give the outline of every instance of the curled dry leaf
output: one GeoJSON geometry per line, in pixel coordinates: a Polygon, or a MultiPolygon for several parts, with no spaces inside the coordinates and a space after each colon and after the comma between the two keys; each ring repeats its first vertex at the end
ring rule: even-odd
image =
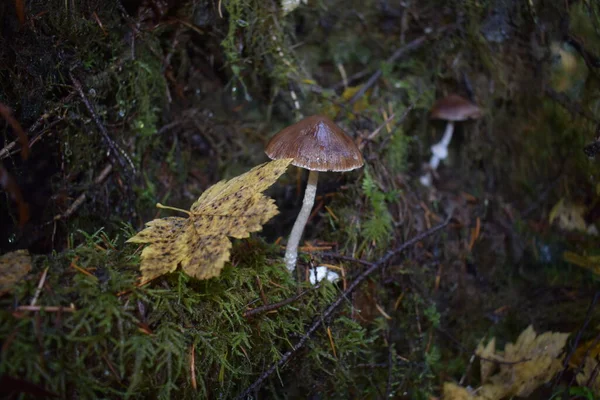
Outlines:
{"type": "Polygon", "coordinates": [[[600,256],[596,255],[581,255],[571,251],[564,251],[563,254],[563,260],[567,262],[589,270],[596,275],[600,275],[600,256]]]}
{"type": "Polygon", "coordinates": [[[0,295],[10,292],[16,283],[24,277],[31,269],[31,257],[27,250],[17,250],[5,254],[0,257],[0,295]]]}
{"type": "Polygon", "coordinates": [[[582,204],[569,202],[562,199],[551,209],[549,216],[549,221],[552,225],[555,221],[559,227],[567,231],[573,231],[586,232],[590,234],[596,234],[592,228],[593,226],[588,227],[584,217],[586,213],[586,207],[582,204]]]}
{"type": "Polygon", "coordinates": [[[600,361],[595,357],[588,356],[585,360],[585,363],[583,368],[576,378],[578,385],[589,387],[593,392],[596,396],[600,396],[600,367],[599,365],[600,361]]]}
{"type": "Polygon", "coordinates": [[[141,253],[141,263],[142,281],[146,282],[163,274],[174,271],[180,263],[187,274],[198,279],[208,279],[219,275],[224,263],[229,259],[231,243],[228,237],[241,238],[248,237],[250,233],[261,230],[263,224],[278,213],[274,201],[261,193],[271,185],[284,173],[292,159],[283,159],[260,165],[245,173],[228,181],[222,181],[207,189],[192,206],[189,212],[189,218],[173,217],[152,220],[146,224],[146,228],[128,240],[129,243],[142,243],[149,244],[141,253]]]}
{"type": "Polygon", "coordinates": [[[474,394],[466,388],[463,387],[451,382],[446,382],[443,386],[443,400],[470,400],[474,398],[474,394]]]}
{"type": "Polygon", "coordinates": [[[562,353],[569,334],[564,333],[546,332],[538,336],[531,325],[520,334],[516,342],[506,344],[504,352],[493,353],[493,347],[489,344],[484,348],[481,344],[477,351],[487,358],[502,361],[498,366],[500,371],[483,381],[484,373],[490,373],[482,362],[482,379],[483,385],[473,392],[454,384],[445,384],[443,398],[447,400],[460,400],[464,399],[483,400],[498,400],[514,396],[524,397],[528,396],[536,389],[553,378],[562,369],[562,353]]]}
{"type": "Polygon", "coordinates": [[[600,359],[600,343],[595,338],[587,341],[579,345],[576,350],[572,356],[569,360],[569,367],[572,369],[577,370],[582,363],[584,359],[589,358],[596,358],[600,359]]]}
{"type": "Polygon", "coordinates": [[[476,350],[476,354],[483,359],[480,359],[481,382],[486,382],[491,375],[494,371],[496,367],[496,363],[488,360],[493,360],[495,355],[495,345],[496,341],[493,337],[488,344],[484,347],[482,343],[479,344],[476,350]],[[487,359],[486,361],[483,358],[487,359]]]}

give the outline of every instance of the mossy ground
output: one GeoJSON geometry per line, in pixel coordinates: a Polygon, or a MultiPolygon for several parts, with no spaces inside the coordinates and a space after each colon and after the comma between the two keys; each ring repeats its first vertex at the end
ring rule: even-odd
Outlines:
{"type": "MultiPolygon", "coordinates": [[[[254,0],[155,2],[25,1],[27,21],[20,27],[12,1],[0,4],[0,102],[9,105],[33,139],[32,156],[26,163],[15,154],[0,160],[19,183],[31,208],[30,222],[20,229],[10,196],[0,197],[0,251],[27,248],[35,254],[33,270],[11,293],[0,298],[0,374],[23,378],[67,398],[231,398],[241,392],[293,345],[345,285],[325,283],[315,290],[291,278],[284,269],[276,239],[288,234],[300,204],[304,176],[293,168],[270,192],[282,211],[260,234],[234,244],[231,260],[219,278],[199,283],[178,271],[138,288],[139,247],[123,244],[145,221],[167,214],[154,209],[156,201],[185,209],[212,183],[240,174],[266,159],[261,150],[271,134],[303,114],[327,113],[359,141],[367,162],[364,169],[348,174],[323,174],[316,207],[305,237],[340,253],[371,261],[454,212],[449,228],[408,251],[354,293],[295,358],[262,385],[260,398],[397,398],[426,399],[439,394],[442,383],[466,375],[466,383],[476,387],[479,378],[468,365],[473,350],[485,335],[509,343],[531,322],[540,330],[575,332],[588,320],[583,339],[596,337],[600,315],[596,309],[586,314],[599,280],[592,271],[565,261],[566,250],[584,257],[598,256],[597,236],[562,229],[547,221],[559,199],[584,205],[587,226],[598,226],[600,164],[581,150],[593,140],[600,115],[599,69],[564,39],[567,34],[578,39],[593,56],[600,56],[600,10],[594,2],[578,1],[565,10],[563,2],[461,1],[452,5],[434,0],[401,6],[393,2],[332,0],[311,2],[284,16],[275,2],[254,0]],[[435,98],[452,92],[474,97],[486,110],[483,120],[458,125],[450,157],[440,169],[433,191],[417,184],[431,144],[438,140],[444,124],[428,120],[428,110],[435,98]],[[76,308],[75,312],[17,312],[17,306],[30,304],[45,269],[48,273],[37,304],[76,308]],[[444,25],[450,30],[430,39],[395,63],[385,61],[396,49],[444,25]],[[74,87],[72,76],[80,82],[99,119],[120,151],[110,153],[95,121],[74,87]],[[292,297],[304,289],[309,293],[276,311],[245,319],[245,310],[292,297]],[[358,102],[348,107],[352,86],[362,84],[378,68],[382,77],[358,102]],[[71,214],[57,220],[82,193],[87,199],[71,214]],[[102,169],[113,162],[113,170],[104,181],[95,181],[102,169]],[[124,157],[126,169],[114,164],[114,157],[124,157]]],[[[362,270],[361,265],[343,261],[347,284],[362,270]]],[[[327,261],[316,252],[302,256],[303,265],[327,261]]],[[[11,130],[2,124],[3,146],[13,140],[11,130]]],[[[542,387],[537,395],[548,396],[552,389],[542,387]]],[[[569,387],[569,376],[556,386],[569,387]]]]}

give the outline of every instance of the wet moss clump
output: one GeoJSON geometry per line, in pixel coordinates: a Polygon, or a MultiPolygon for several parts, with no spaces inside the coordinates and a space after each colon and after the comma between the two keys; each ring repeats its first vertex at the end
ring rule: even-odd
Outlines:
{"type": "MultiPolygon", "coordinates": [[[[0,335],[4,340],[0,373],[19,377],[39,384],[62,397],[94,398],[98,397],[169,398],[220,397],[231,398],[251,383],[261,367],[275,362],[304,332],[305,325],[339,293],[335,285],[324,283],[317,289],[297,286],[281,262],[273,259],[277,249],[257,239],[237,243],[233,250],[232,265],[228,265],[218,279],[195,281],[179,271],[143,287],[136,287],[138,253],[134,245],[121,252],[122,239],[109,240],[102,231],[86,236],[83,244],[52,256],[36,258],[34,269],[27,280],[15,288],[13,296],[3,297],[0,335]],[[270,313],[245,319],[243,311],[263,305],[263,298],[275,303],[295,295],[297,290],[310,290],[301,300],[270,313]],[[43,306],[64,306],[64,312],[18,312],[18,306],[29,304],[35,292],[40,274],[45,268],[48,272],[36,304],[43,306]]],[[[309,374],[303,379],[298,379],[297,390],[307,390],[311,374],[331,389],[334,375],[338,378],[347,374],[346,367],[361,362],[368,362],[364,328],[347,318],[329,323],[335,345],[333,352],[326,332],[321,331],[305,350],[308,354],[294,362],[294,374],[309,374]]],[[[276,377],[270,390],[280,391],[276,377]]]]}

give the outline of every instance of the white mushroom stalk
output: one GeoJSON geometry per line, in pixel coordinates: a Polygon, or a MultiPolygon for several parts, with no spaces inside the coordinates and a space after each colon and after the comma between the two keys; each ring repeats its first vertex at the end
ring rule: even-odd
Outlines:
{"type": "Polygon", "coordinates": [[[310,171],[303,201],[302,207],[298,215],[293,227],[287,244],[285,256],[285,261],[287,269],[291,272],[295,269],[297,261],[298,248],[303,232],[312,210],[316,194],[316,190],[318,181],[318,171],[310,171]]]}
{"type": "Polygon", "coordinates": [[[431,147],[432,155],[429,164],[430,171],[428,171],[423,175],[421,176],[420,181],[424,186],[430,186],[432,182],[432,173],[436,171],[436,170],[439,165],[440,161],[446,159],[448,155],[448,148],[452,138],[454,129],[454,123],[451,121],[449,121],[446,126],[445,130],[444,135],[440,141],[431,147]]]}

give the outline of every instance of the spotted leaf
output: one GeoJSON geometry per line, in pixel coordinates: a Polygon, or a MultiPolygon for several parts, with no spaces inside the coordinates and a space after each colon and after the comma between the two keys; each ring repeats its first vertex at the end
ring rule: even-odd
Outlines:
{"type": "Polygon", "coordinates": [[[245,173],[228,181],[222,181],[207,189],[191,207],[188,218],[173,217],[158,219],[148,222],[143,230],[128,240],[128,242],[148,244],[141,253],[141,268],[143,282],[173,271],[180,265],[187,274],[198,279],[207,279],[218,276],[230,255],[231,243],[228,237],[241,238],[248,237],[250,233],[261,230],[263,224],[278,213],[274,201],[261,193],[276,181],[285,171],[292,159],[282,159],[260,165],[245,173]]]}

